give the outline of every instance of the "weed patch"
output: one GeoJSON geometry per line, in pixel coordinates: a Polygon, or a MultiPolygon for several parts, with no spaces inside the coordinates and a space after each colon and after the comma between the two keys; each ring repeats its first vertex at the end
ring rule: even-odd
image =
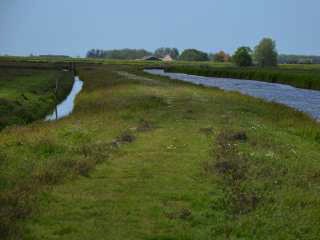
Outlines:
{"type": "Polygon", "coordinates": [[[1,237],[5,238],[14,236],[16,237],[20,236],[19,226],[17,225],[17,221],[25,219],[29,216],[33,209],[36,198],[34,194],[35,188],[33,184],[29,183],[25,183],[25,184],[17,186],[12,189],[8,190],[2,190],[0,193],[0,229],[1,237]]]}
{"type": "Polygon", "coordinates": [[[168,213],[166,213],[167,218],[169,218],[171,220],[177,219],[184,220],[189,220],[187,219],[191,218],[192,214],[191,210],[186,208],[181,208],[183,209],[179,209],[179,211],[172,212],[168,213]]]}
{"type": "Polygon", "coordinates": [[[247,179],[248,175],[248,167],[249,169],[248,157],[242,154],[238,151],[237,144],[234,144],[238,141],[243,141],[247,140],[247,135],[244,131],[238,132],[226,131],[222,131],[217,137],[216,141],[215,160],[213,166],[207,164],[205,168],[207,172],[209,170],[213,171],[222,177],[225,186],[225,190],[227,193],[229,205],[232,214],[237,215],[245,214],[254,210],[255,210],[259,202],[259,198],[255,192],[247,190],[243,186],[243,182],[247,179]]]}
{"type": "Polygon", "coordinates": [[[124,143],[131,143],[136,140],[136,138],[131,132],[127,131],[123,132],[120,136],[117,137],[116,142],[120,144],[122,143],[126,144],[124,143]]]}
{"type": "Polygon", "coordinates": [[[87,159],[89,158],[83,158],[85,159],[80,159],[66,162],[67,164],[67,165],[76,176],[79,175],[86,177],[90,177],[89,176],[90,171],[94,169],[97,163],[97,160],[87,159]]]}
{"type": "Polygon", "coordinates": [[[150,123],[152,122],[142,119],[141,119],[139,124],[137,128],[137,131],[140,132],[145,132],[153,130],[154,128],[153,124],[150,123]]]}
{"type": "Polygon", "coordinates": [[[114,149],[113,149],[115,146],[114,141],[110,143],[99,142],[91,143],[85,143],[81,145],[80,146],[80,147],[74,150],[76,153],[80,154],[85,158],[89,158],[94,159],[96,163],[100,163],[104,161],[105,160],[107,160],[114,149]]]}
{"type": "Polygon", "coordinates": [[[227,131],[229,132],[223,132],[219,134],[217,138],[217,142],[222,146],[224,146],[226,144],[230,145],[232,143],[230,142],[234,142],[238,141],[243,142],[247,141],[248,138],[246,132],[242,131],[235,132],[231,131],[227,131]]]}
{"type": "Polygon", "coordinates": [[[207,136],[209,136],[213,134],[214,132],[214,131],[212,127],[208,127],[206,128],[200,128],[199,132],[207,136]]]}

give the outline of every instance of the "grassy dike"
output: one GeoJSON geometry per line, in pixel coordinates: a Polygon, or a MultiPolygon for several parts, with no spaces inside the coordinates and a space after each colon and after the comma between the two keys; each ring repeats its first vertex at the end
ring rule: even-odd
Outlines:
{"type": "Polygon", "coordinates": [[[320,172],[320,126],[303,114],[285,107],[238,94],[188,84],[145,74],[138,67],[115,65],[83,65],[78,68],[81,79],[85,81],[83,90],[77,98],[75,111],[70,117],[51,123],[38,122],[25,126],[8,128],[0,133],[0,232],[12,239],[146,239],[302,239],[317,239],[320,235],[318,224],[320,220],[320,194],[319,190],[320,172]]]}
{"type": "Polygon", "coordinates": [[[26,124],[39,119],[43,118],[53,109],[57,102],[62,101],[70,91],[73,83],[73,74],[69,72],[63,72],[60,70],[52,68],[45,68],[41,63],[34,66],[27,64],[24,66],[18,66],[12,63],[5,66],[0,66],[0,130],[7,126],[16,124],[17,125],[26,124]],[[56,81],[57,79],[59,83],[59,89],[57,99],[55,95],[56,81]]]}
{"type": "Polygon", "coordinates": [[[320,90],[320,65],[282,65],[277,68],[261,68],[253,67],[243,68],[226,66],[222,67],[208,64],[202,65],[176,65],[168,66],[164,69],[169,72],[176,72],[189,74],[194,75],[207,76],[229,78],[252,80],[262,81],[266,82],[279,83],[287,84],[295,87],[309,89],[320,90]]]}

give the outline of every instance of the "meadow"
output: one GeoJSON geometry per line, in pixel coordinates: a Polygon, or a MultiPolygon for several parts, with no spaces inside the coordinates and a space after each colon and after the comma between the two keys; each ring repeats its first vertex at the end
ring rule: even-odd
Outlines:
{"type": "MultiPolygon", "coordinates": [[[[281,105],[266,102],[236,93],[193,85],[147,74],[142,71],[147,65],[143,63],[108,63],[100,64],[78,61],[77,71],[84,83],[84,89],[77,98],[74,114],[55,122],[37,121],[27,125],[6,127],[0,134],[0,231],[3,237],[9,239],[143,239],[147,240],[194,239],[319,239],[320,203],[319,183],[320,179],[320,125],[305,115],[281,105]]],[[[146,63],[154,67],[158,63],[146,63]]]]}

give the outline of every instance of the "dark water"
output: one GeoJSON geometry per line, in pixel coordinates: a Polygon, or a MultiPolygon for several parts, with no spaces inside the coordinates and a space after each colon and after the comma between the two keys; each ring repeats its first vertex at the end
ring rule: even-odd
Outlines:
{"type": "Polygon", "coordinates": [[[80,80],[79,77],[76,76],[74,80],[74,83],[71,91],[64,101],[59,104],[53,112],[44,119],[47,121],[52,121],[60,119],[65,117],[71,114],[74,108],[74,103],[75,99],[78,94],[82,89],[83,85],[83,81],[80,80]]]}
{"type": "Polygon", "coordinates": [[[320,91],[313,90],[299,89],[288,85],[280,84],[249,80],[232,79],[208,77],[198,76],[179,73],[172,73],[164,72],[164,70],[154,69],[145,70],[145,72],[156,75],[166,76],[172,79],[184,81],[207,86],[216,87],[229,91],[235,91],[272,102],[274,102],[286,105],[295,109],[306,113],[320,122],[320,91]]]}

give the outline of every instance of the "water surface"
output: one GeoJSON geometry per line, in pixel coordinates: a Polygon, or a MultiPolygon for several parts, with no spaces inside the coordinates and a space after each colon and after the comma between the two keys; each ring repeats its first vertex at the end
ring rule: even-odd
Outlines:
{"type": "Polygon", "coordinates": [[[288,85],[250,80],[233,79],[197,76],[180,73],[172,73],[159,69],[149,69],[144,72],[156,75],[166,76],[172,79],[184,81],[211,87],[217,87],[224,90],[231,91],[236,91],[251,96],[264,99],[265,100],[282,104],[306,113],[317,120],[320,120],[320,91],[303,89],[296,88],[288,85]]]}
{"type": "Polygon", "coordinates": [[[65,117],[71,114],[74,108],[74,103],[75,99],[78,94],[82,89],[83,85],[83,81],[80,80],[78,76],[75,76],[74,83],[71,91],[64,101],[57,105],[55,110],[49,115],[44,119],[47,121],[52,121],[60,119],[65,117]]]}

